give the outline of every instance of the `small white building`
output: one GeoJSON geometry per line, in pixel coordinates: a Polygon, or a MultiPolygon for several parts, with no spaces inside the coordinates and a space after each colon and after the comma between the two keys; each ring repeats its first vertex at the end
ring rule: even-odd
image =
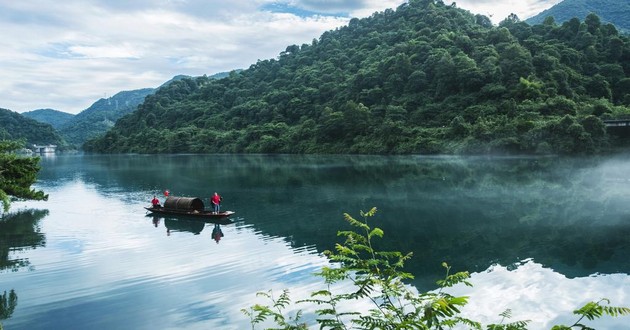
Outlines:
{"type": "Polygon", "coordinates": [[[36,153],[42,153],[40,154],[47,153],[55,153],[56,151],[57,146],[55,145],[33,145],[33,151],[36,153]]]}

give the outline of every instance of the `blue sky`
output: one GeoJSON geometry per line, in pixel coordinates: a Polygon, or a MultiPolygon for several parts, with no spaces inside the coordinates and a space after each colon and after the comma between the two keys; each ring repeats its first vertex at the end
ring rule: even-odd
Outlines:
{"type": "MultiPolygon", "coordinates": [[[[258,61],[277,57],[288,45],[309,43],[324,32],[346,24],[352,18],[368,17],[375,12],[397,7],[405,1],[401,0],[174,0],[40,0],[18,1],[0,0],[0,66],[2,74],[0,81],[0,108],[21,112],[44,108],[51,108],[70,113],[79,113],[101,98],[111,96],[121,91],[158,86],[178,74],[197,76],[247,68],[258,61]]],[[[561,0],[525,0],[519,1],[468,0],[455,2],[458,7],[489,16],[496,23],[513,13],[524,19],[552,6],[561,0]]]]}

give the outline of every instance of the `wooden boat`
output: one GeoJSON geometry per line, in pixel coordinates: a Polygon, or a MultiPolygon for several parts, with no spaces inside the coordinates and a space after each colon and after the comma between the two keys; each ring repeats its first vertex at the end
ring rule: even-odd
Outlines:
{"type": "Polygon", "coordinates": [[[236,213],[233,211],[224,211],[217,213],[205,210],[201,211],[188,211],[168,209],[165,208],[143,207],[148,211],[152,213],[167,215],[176,216],[184,216],[211,219],[215,219],[226,218],[236,213]]]}
{"type": "Polygon", "coordinates": [[[224,211],[217,213],[205,210],[205,207],[201,199],[188,197],[177,197],[169,196],[164,203],[164,207],[143,207],[148,211],[152,213],[173,216],[182,216],[203,219],[220,219],[227,218],[234,214],[234,211],[224,211]]]}

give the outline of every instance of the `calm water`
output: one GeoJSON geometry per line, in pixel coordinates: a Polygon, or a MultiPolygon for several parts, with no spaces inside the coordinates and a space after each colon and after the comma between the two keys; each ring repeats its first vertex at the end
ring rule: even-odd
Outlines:
{"type": "MultiPolygon", "coordinates": [[[[443,274],[439,263],[446,261],[456,270],[471,270],[474,288],[456,287],[450,292],[472,296],[465,315],[485,323],[500,321],[499,313],[511,308],[514,320],[531,319],[530,329],[548,329],[553,324],[575,322],[570,312],[587,301],[608,297],[614,305],[630,305],[630,159],[488,158],[435,157],[208,155],[141,155],[107,156],[60,155],[44,158],[37,186],[51,195],[48,202],[17,202],[0,222],[0,293],[14,289],[19,301],[10,318],[0,321],[8,329],[248,329],[250,324],[240,310],[255,303],[257,291],[289,289],[294,301],[323,286],[320,280],[311,274],[327,263],[320,252],[333,247],[337,230],[346,229],[343,212],[359,217],[359,212],[375,206],[380,210],[370,223],[386,231],[379,248],[415,253],[406,268],[417,277],[412,284],[421,290],[431,290],[443,274]],[[215,190],[224,197],[223,209],[236,211],[233,224],[223,225],[147,216],[142,207],[167,188],[173,195],[202,197],[205,203],[215,190]],[[220,229],[223,237],[217,242],[212,234],[220,229]]],[[[603,329],[630,329],[630,317],[587,324],[603,329]]]]}

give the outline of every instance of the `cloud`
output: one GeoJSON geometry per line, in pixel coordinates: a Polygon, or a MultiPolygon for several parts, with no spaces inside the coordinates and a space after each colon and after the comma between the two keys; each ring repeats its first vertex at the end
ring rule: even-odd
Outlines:
{"type": "MultiPolygon", "coordinates": [[[[603,275],[595,274],[588,277],[570,279],[559,273],[529,259],[521,262],[516,269],[495,265],[484,272],[472,273],[470,281],[474,284],[474,288],[459,285],[447,291],[456,296],[469,296],[470,303],[462,309],[463,316],[479,321],[483,324],[499,323],[502,318],[498,315],[510,308],[515,318],[509,321],[530,320],[529,326],[533,329],[548,329],[559,324],[573,324],[578,318],[571,312],[590,301],[600,301],[602,293],[606,293],[614,306],[624,305],[630,294],[630,278],[622,274],[603,275]]],[[[598,329],[620,329],[628,322],[622,318],[603,317],[595,321],[585,321],[585,324],[598,329]]]]}
{"type": "Polygon", "coordinates": [[[522,21],[541,12],[562,1],[563,0],[508,0],[504,1],[488,0],[462,0],[456,2],[457,6],[468,10],[474,13],[488,16],[496,25],[511,14],[516,14],[522,21]]]}
{"type": "MultiPolygon", "coordinates": [[[[72,113],[80,112],[105,95],[110,96],[120,91],[159,86],[174,76],[182,74],[196,76],[246,68],[258,61],[277,57],[288,45],[309,43],[325,32],[346,24],[350,18],[371,16],[374,12],[398,7],[404,0],[214,0],[138,0],[134,1],[112,0],[64,0],[0,1],[0,31],[4,31],[0,43],[0,60],[3,64],[3,78],[0,82],[0,107],[22,112],[42,108],[51,108],[72,113]]],[[[468,0],[460,3],[482,13],[505,7],[519,8],[525,6],[519,2],[477,1],[468,0]]],[[[548,1],[525,1],[529,9],[545,5],[548,1]]]]}
{"type": "Polygon", "coordinates": [[[105,95],[112,95],[120,91],[158,86],[176,75],[183,74],[196,76],[245,68],[259,60],[274,58],[289,45],[308,43],[325,31],[345,24],[349,18],[316,16],[306,17],[258,10],[270,1],[216,1],[210,2],[197,0],[115,1],[74,1],[54,2],[50,0],[0,3],[0,29],[6,33],[0,43],[0,61],[13,64],[3,69],[3,79],[0,83],[0,107],[22,112],[40,108],[52,108],[73,113],[80,112],[105,95]]]}

